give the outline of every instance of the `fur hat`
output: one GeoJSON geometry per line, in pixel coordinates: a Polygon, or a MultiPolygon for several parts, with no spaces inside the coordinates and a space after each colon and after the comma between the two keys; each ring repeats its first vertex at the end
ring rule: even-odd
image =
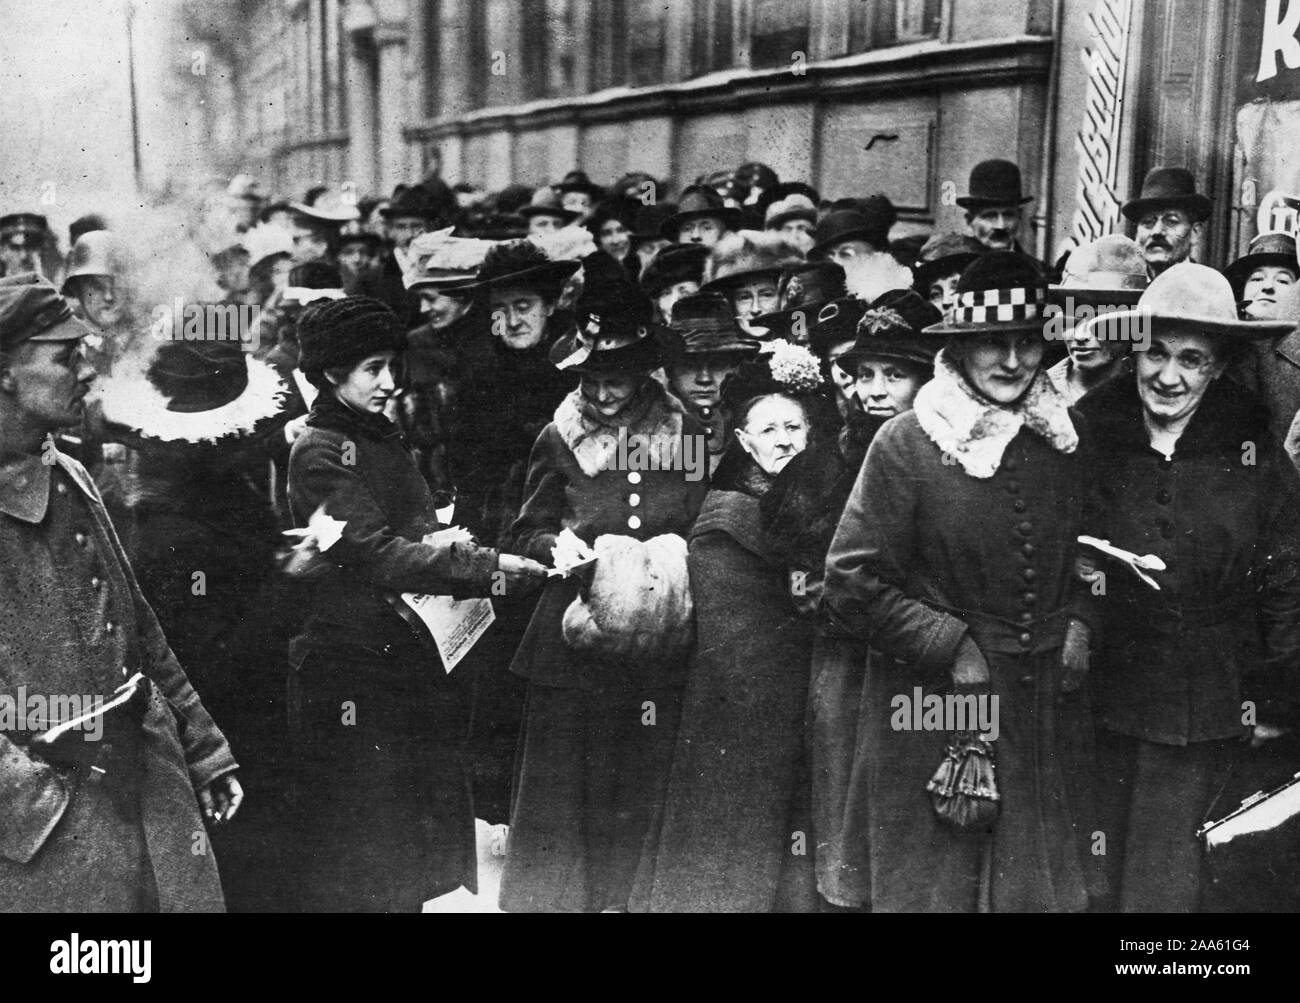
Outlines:
{"type": "Polygon", "coordinates": [[[530,240],[521,240],[502,243],[488,250],[476,274],[473,288],[484,292],[494,286],[514,286],[530,289],[552,303],[558,299],[566,280],[581,267],[580,262],[572,260],[551,260],[543,250],[530,240]]]}
{"type": "Polygon", "coordinates": [[[743,230],[724,235],[711,249],[704,268],[702,290],[725,291],[737,283],[769,275],[776,278],[786,266],[804,261],[804,256],[797,246],[775,232],[743,230]]]}
{"type": "Polygon", "coordinates": [[[766,229],[779,229],[786,223],[799,218],[815,225],[817,218],[816,205],[806,196],[801,194],[792,194],[770,204],[766,210],[764,224],[766,229]]]}
{"type": "Polygon", "coordinates": [[[299,367],[305,373],[352,365],[372,354],[384,351],[401,351],[405,345],[405,333],[399,320],[387,305],[371,297],[353,296],[339,299],[316,301],[304,310],[298,322],[298,337],[300,349],[299,367]]]}

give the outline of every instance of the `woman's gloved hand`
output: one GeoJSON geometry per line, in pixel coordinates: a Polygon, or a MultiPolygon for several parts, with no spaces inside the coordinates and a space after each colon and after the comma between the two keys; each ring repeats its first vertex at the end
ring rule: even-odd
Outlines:
{"type": "Polygon", "coordinates": [[[959,692],[981,692],[988,690],[990,678],[989,669],[986,659],[972,638],[967,634],[959,644],[951,674],[954,688],[959,692]]]}
{"type": "Polygon", "coordinates": [[[1091,629],[1078,619],[1071,619],[1068,624],[1062,651],[1062,665],[1064,669],[1061,687],[1063,693],[1072,693],[1080,687],[1088,674],[1090,663],[1091,629]]]}

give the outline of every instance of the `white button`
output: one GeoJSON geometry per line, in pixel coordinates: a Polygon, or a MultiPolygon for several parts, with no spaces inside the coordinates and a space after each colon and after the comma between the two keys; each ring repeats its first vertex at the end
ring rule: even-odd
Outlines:
{"type": "Polygon", "coordinates": [[[105,632],[111,634],[114,629],[114,625],[111,621],[107,621],[105,625],[105,632]]]}
{"type": "Polygon", "coordinates": [[[635,530],[640,528],[642,523],[641,519],[637,515],[632,515],[627,519],[627,524],[631,529],[635,530]]]}
{"type": "Polygon", "coordinates": [[[641,499],[639,494],[634,493],[629,496],[628,501],[629,506],[634,507],[639,506],[641,499]]]}
{"type": "Polygon", "coordinates": [[[627,476],[629,483],[636,485],[641,483],[642,478],[640,473],[636,471],[630,471],[627,476]]]}
{"type": "Polygon", "coordinates": [[[81,546],[85,546],[88,538],[81,532],[74,533],[74,539],[77,544],[81,546]]]}
{"type": "Polygon", "coordinates": [[[91,584],[93,588],[98,589],[102,586],[102,581],[97,577],[92,577],[91,584]]]}
{"type": "Polygon", "coordinates": [[[56,491],[61,495],[66,495],[67,489],[65,485],[61,482],[56,485],[56,491]]]}
{"type": "Polygon", "coordinates": [[[130,674],[127,666],[123,665],[121,670],[124,677],[129,677],[130,674]]]}

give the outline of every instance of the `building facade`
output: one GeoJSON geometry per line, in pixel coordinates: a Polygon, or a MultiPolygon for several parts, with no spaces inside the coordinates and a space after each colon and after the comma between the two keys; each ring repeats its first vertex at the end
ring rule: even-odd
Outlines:
{"type": "MultiPolygon", "coordinates": [[[[1259,180],[1251,190],[1237,134],[1237,105],[1253,98],[1244,76],[1268,21],[1277,40],[1288,28],[1275,0],[1086,0],[522,0],[284,0],[245,6],[239,130],[243,163],[281,191],[298,192],[320,181],[347,184],[360,193],[383,192],[440,164],[443,178],[498,189],[510,183],[542,184],[579,165],[600,183],[635,168],[685,185],[700,174],[757,159],[784,176],[806,179],[829,197],[886,193],[900,209],[901,232],[963,228],[963,212],[955,203],[975,162],[995,156],[1018,161],[1031,202],[1034,251],[1050,259],[1071,243],[1124,227],[1118,208],[1152,165],[1190,166],[1217,207],[1198,257],[1221,265],[1252,235],[1259,180]]],[[[1275,41],[1287,71],[1290,48],[1275,41]]]]}

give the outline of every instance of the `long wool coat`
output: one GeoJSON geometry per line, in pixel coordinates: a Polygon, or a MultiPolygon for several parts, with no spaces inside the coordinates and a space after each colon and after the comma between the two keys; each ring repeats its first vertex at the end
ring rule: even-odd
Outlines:
{"type": "MultiPolygon", "coordinates": [[[[623,907],[627,903],[645,839],[661,797],[673,745],[683,666],[613,664],[579,655],[567,647],[562,634],[562,615],[578,593],[578,579],[554,579],[547,584],[511,668],[529,682],[513,792],[510,835],[500,903],[508,911],[588,911],[623,907]]],[[[540,435],[530,459],[525,504],[515,525],[516,551],[548,564],[557,535],[566,526],[590,545],[602,534],[622,534],[642,540],[668,533],[687,536],[708,488],[707,464],[697,480],[681,469],[621,470],[615,464],[587,473],[574,447],[590,462],[592,437],[584,438],[576,390],[540,435]]],[[[700,457],[707,458],[703,427],[681,411],[656,382],[647,381],[643,393],[649,396],[629,404],[627,434],[660,434],[678,440],[695,435],[700,457]]]]}
{"type": "Polygon", "coordinates": [[[730,912],[811,911],[815,908],[804,717],[812,626],[792,602],[788,569],[760,528],[759,499],[748,492],[715,489],[708,495],[692,532],[689,556],[691,590],[696,606],[697,642],[688,666],[682,713],[660,828],[646,855],[633,904],[633,910],[730,912]]]}
{"type": "Polygon", "coordinates": [[[15,701],[22,687],[26,695],[107,697],[131,673],[142,670],[156,686],[140,735],[143,759],[136,819],[116,811],[105,785],[77,782],[27,752],[12,734],[0,733],[0,909],[19,911],[133,911],[150,907],[168,911],[222,911],[223,903],[216,862],[197,807],[195,791],[238,767],[230,749],[174,656],[138,584],[89,475],[81,465],[59,454],[51,467],[34,457],[22,467],[10,466],[0,484],[0,694],[15,701]],[[148,889],[156,883],[156,902],[148,889]]]}
{"type": "Polygon", "coordinates": [[[828,554],[823,605],[833,624],[873,647],[862,696],[858,745],[842,834],[847,867],[859,869],[874,911],[1079,911],[1088,901],[1076,823],[1089,814],[1083,796],[1090,716],[1085,692],[1062,696],[1060,659],[1081,508],[1081,465],[1077,454],[1064,454],[1024,427],[1012,438],[991,478],[971,477],[926,435],[914,410],[887,422],[874,439],[828,554]],[[944,732],[893,730],[894,697],[947,692],[957,645],[970,633],[990,665],[990,693],[1000,699],[995,769],[1003,802],[992,836],[961,834],[937,821],[925,788],[944,755],[947,736],[944,732]]]}
{"type": "Polygon", "coordinates": [[[384,598],[385,593],[411,591],[461,597],[490,594],[497,552],[464,544],[429,546],[419,541],[438,527],[431,494],[393,424],[379,416],[358,414],[322,392],[290,457],[289,497],[296,522],[302,526],[320,505],[331,518],[345,522],[341,539],[323,555],[330,568],[317,583],[311,617],[291,647],[290,709],[295,733],[296,801],[307,909],[418,911],[421,902],[460,886],[475,887],[474,818],[462,756],[469,715],[460,678],[446,675],[435,650],[424,643],[384,598]]]}

